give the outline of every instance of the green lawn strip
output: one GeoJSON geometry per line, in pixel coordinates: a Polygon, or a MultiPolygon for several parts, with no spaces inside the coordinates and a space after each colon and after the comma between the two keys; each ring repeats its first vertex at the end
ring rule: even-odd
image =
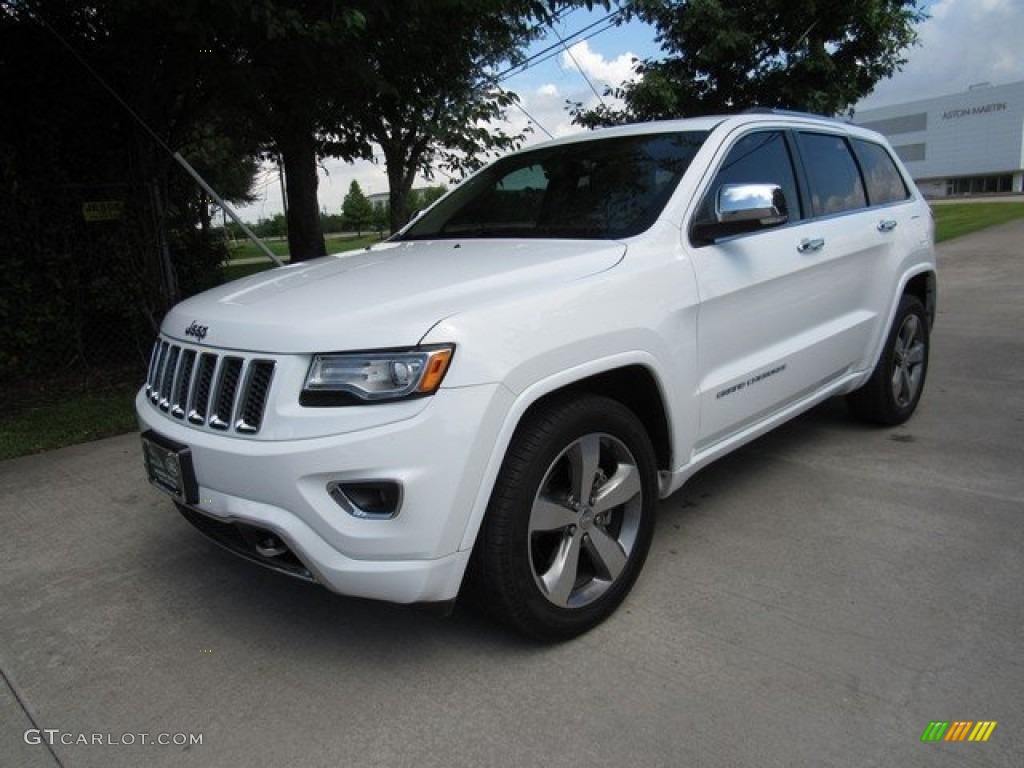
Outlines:
{"type": "MultiPolygon", "coordinates": [[[[246,238],[228,243],[229,259],[267,258],[262,250],[254,243],[246,238]]],[[[263,238],[264,244],[277,256],[286,258],[288,254],[288,244],[286,239],[275,239],[263,238]]]]}
{"type": "MultiPolygon", "coordinates": [[[[258,248],[254,243],[247,241],[241,241],[229,245],[230,259],[235,260],[239,259],[260,258],[258,262],[245,264],[231,263],[225,269],[226,281],[233,280],[270,269],[275,266],[258,248]]],[[[328,255],[364,248],[380,241],[380,237],[375,233],[354,237],[327,237],[325,241],[328,255]]],[[[270,250],[287,262],[288,258],[288,250],[287,241],[273,241],[268,242],[270,250]]]]}
{"type": "Polygon", "coordinates": [[[1024,217],[1024,202],[984,202],[980,203],[945,203],[932,206],[936,223],[936,242],[941,242],[1024,217]]]}
{"type": "Polygon", "coordinates": [[[26,406],[0,417],[0,460],[36,453],[125,433],[138,428],[132,401],[142,380],[136,384],[94,393],[77,393],[64,395],[59,402],[26,406]]]}
{"type": "MultiPolygon", "coordinates": [[[[350,235],[340,236],[325,236],[325,245],[329,254],[364,247],[369,244],[377,242],[381,239],[376,233],[370,233],[359,236],[350,235]]],[[[238,240],[228,244],[229,255],[231,260],[246,258],[265,258],[265,254],[252,242],[248,240],[238,240]]],[[[287,258],[289,252],[287,240],[283,239],[271,239],[263,241],[275,255],[287,258]]]]}

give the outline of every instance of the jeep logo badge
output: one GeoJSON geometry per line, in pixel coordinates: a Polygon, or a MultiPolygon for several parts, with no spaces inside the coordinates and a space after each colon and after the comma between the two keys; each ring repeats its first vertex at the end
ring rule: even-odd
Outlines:
{"type": "Polygon", "coordinates": [[[185,335],[194,337],[197,341],[202,342],[208,331],[208,326],[200,325],[194,321],[185,329],[185,335]]]}

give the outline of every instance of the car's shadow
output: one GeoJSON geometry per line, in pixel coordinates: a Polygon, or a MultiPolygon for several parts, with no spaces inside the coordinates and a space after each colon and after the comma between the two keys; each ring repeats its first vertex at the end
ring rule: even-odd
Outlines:
{"type": "MultiPolygon", "coordinates": [[[[301,647],[305,654],[332,656],[347,650],[385,654],[416,648],[418,653],[471,643],[479,650],[530,653],[550,647],[524,638],[514,631],[490,620],[462,597],[448,618],[415,608],[341,596],[320,587],[278,574],[229,554],[190,527],[168,503],[166,525],[159,540],[148,542],[149,553],[140,553],[149,560],[153,601],[166,602],[164,610],[172,614],[188,613],[188,620],[212,628],[213,634],[239,638],[260,647],[301,647]]],[[[827,433],[870,430],[850,417],[840,400],[831,400],[698,472],[683,489],[661,504],[659,525],[669,522],[684,534],[689,516],[713,514],[717,498],[728,496],[740,476],[745,484],[758,483],[760,474],[773,471],[768,456],[787,452],[827,433]]]]}

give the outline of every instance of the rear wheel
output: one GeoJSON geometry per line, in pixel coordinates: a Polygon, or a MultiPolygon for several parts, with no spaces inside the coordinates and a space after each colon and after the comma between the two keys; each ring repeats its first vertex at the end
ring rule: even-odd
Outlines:
{"type": "Polygon", "coordinates": [[[487,611],[528,634],[543,639],[565,639],[587,631],[610,615],[629,592],[646,558],[652,536],[657,495],[656,466],[650,439],[634,414],[615,400],[589,394],[542,404],[524,420],[513,439],[497,479],[473,560],[478,599],[487,611]]]}
{"type": "Polygon", "coordinates": [[[865,421],[890,426],[901,424],[908,420],[915,410],[922,394],[926,377],[930,350],[929,328],[925,309],[917,297],[906,293],[901,300],[881,357],[870,379],[859,389],[846,397],[851,411],[865,421]]]}

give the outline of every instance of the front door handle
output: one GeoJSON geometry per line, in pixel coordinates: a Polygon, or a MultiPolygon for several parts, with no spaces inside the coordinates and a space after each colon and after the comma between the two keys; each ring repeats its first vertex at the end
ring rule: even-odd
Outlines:
{"type": "Polygon", "coordinates": [[[895,229],[897,225],[897,220],[881,220],[877,226],[878,232],[889,232],[895,229]]]}
{"type": "Polygon", "coordinates": [[[808,239],[804,238],[797,247],[798,252],[805,253],[815,252],[821,250],[825,244],[825,240],[821,238],[808,239]]]}

